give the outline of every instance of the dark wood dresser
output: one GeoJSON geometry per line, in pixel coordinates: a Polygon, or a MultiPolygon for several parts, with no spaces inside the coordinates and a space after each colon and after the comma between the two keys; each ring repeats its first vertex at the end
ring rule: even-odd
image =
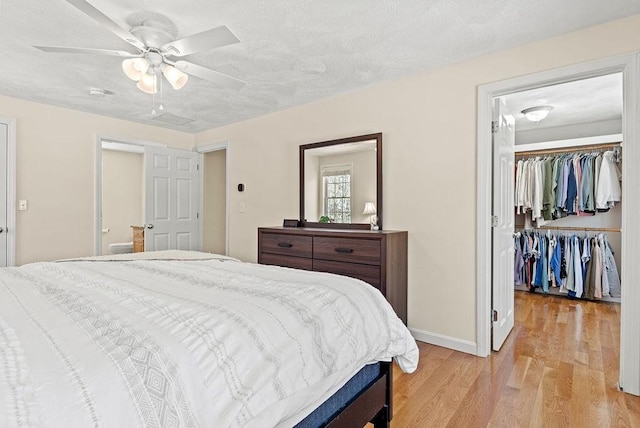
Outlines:
{"type": "Polygon", "coordinates": [[[269,227],[258,229],[258,263],[339,274],[360,279],[379,289],[391,304],[400,319],[406,324],[407,320],[407,231],[382,231],[269,227]]]}

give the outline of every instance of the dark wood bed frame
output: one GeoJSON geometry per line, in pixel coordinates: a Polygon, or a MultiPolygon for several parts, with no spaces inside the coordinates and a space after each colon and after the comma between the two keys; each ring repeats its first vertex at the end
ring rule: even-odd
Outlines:
{"type": "Polygon", "coordinates": [[[328,428],[345,428],[364,427],[369,421],[373,424],[375,428],[389,428],[392,417],[392,400],[393,362],[381,362],[381,372],[379,376],[368,388],[364,390],[353,400],[344,409],[324,426],[328,428]]]}

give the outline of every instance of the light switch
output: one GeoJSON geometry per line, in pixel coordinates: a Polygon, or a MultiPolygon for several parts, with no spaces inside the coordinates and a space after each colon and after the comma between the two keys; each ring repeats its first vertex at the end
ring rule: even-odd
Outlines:
{"type": "Polygon", "coordinates": [[[28,204],[27,200],[19,200],[18,206],[18,210],[20,211],[24,211],[28,210],[28,204]]]}

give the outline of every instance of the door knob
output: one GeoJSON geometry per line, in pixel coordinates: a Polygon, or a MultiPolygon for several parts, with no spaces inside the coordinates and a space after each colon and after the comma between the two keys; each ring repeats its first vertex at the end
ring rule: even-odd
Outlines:
{"type": "Polygon", "coordinates": [[[0,233],[3,233],[4,232],[4,228],[2,227],[0,227],[0,233]]]}
{"type": "Polygon", "coordinates": [[[152,224],[147,224],[145,225],[147,229],[153,229],[154,227],[154,225],[152,224]]]}

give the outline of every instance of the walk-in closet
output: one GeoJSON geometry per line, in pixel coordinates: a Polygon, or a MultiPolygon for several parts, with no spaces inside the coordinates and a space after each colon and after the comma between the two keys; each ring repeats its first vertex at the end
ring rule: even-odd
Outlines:
{"type": "Polygon", "coordinates": [[[622,156],[620,140],[615,142],[562,148],[521,151],[516,154],[515,195],[514,203],[518,220],[514,237],[515,258],[514,265],[514,283],[517,290],[564,295],[571,298],[620,302],[621,288],[619,271],[620,259],[621,188],[620,181],[622,156]]]}
{"type": "Polygon", "coordinates": [[[622,229],[621,173],[624,157],[622,127],[622,74],[612,74],[514,94],[507,96],[507,105],[514,111],[521,113],[516,120],[514,188],[515,229],[514,238],[514,290],[564,296],[568,298],[620,303],[622,285],[620,279],[622,229]]]}

